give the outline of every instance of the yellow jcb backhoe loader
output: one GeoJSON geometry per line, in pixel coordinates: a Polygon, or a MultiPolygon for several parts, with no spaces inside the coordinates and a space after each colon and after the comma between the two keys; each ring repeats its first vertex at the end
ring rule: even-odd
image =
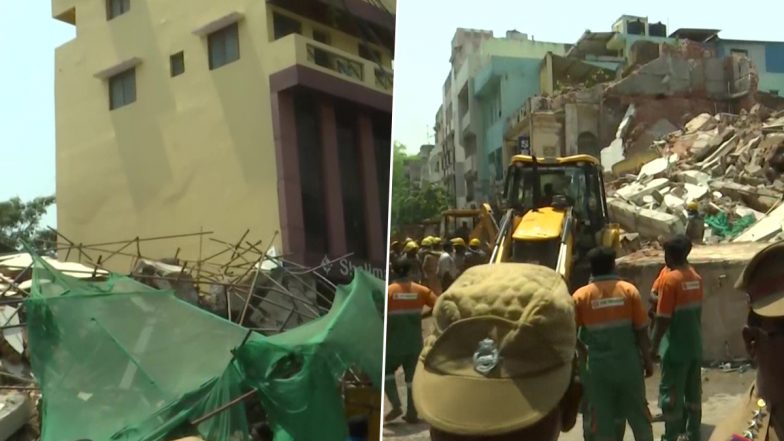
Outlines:
{"type": "Polygon", "coordinates": [[[498,229],[490,259],[491,263],[508,262],[533,263],[551,267],[561,274],[573,290],[587,283],[591,272],[585,255],[592,247],[603,245],[618,249],[620,232],[618,225],[609,223],[601,166],[596,158],[586,155],[538,159],[532,156],[518,155],[513,157],[505,176],[504,200],[505,210],[498,224],[498,229]]]}

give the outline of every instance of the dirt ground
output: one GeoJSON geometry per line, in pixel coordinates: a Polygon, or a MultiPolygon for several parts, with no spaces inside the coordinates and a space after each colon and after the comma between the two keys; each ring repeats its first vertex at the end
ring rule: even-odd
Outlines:
{"type": "MultiPolygon", "coordinates": [[[[736,405],[738,400],[748,389],[754,380],[755,370],[748,370],[744,372],[734,371],[725,372],[719,369],[703,369],[703,421],[702,440],[708,439],[716,424],[732,411],[736,405]]],[[[384,426],[384,441],[430,441],[429,429],[426,423],[416,424],[408,424],[399,419],[384,426]]],[[[654,414],[660,413],[657,402],[660,373],[657,365],[657,370],[654,376],[646,380],[646,387],[650,410],[654,414]]],[[[579,417],[574,429],[561,435],[559,441],[582,441],[582,421],[579,417]]],[[[400,397],[405,407],[406,397],[405,384],[402,371],[398,371],[396,376],[400,397]]],[[[663,423],[653,423],[654,438],[659,440],[664,430],[663,423]]],[[[631,430],[627,428],[624,441],[634,441],[631,430]]],[[[385,408],[389,410],[389,402],[385,400],[385,408]]],[[[424,325],[429,328],[428,324],[424,325]]]]}

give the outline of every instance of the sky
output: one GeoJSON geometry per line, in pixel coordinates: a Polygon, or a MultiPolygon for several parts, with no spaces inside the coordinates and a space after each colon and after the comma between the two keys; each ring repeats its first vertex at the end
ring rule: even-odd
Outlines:
{"type": "Polygon", "coordinates": [[[507,30],[515,29],[538,41],[565,43],[575,43],[587,28],[595,32],[609,32],[613,23],[622,15],[647,16],[651,23],[659,21],[667,25],[668,34],[679,28],[702,28],[721,29],[720,37],[730,39],[784,41],[784,29],[781,25],[780,15],[772,12],[781,10],[780,1],[751,1],[729,4],[665,0],[641,2],[619,1],[584,1],[574,0],[525,2],[516,0],[398,0],[396,35],[394,96],[393,101],[393,139],[407,146],[409,152],[416,153],[420,145],[434,142],[433,129],[435,115],[442,100],[442,87],[450,69],[451,40],[457,27],[492,30],[496,37],[503,37],[507,30]]]}
{"type": "MultiPolygon", "coordinates": [[[[0,0],[0,98],[0,202],[16,196],[26,200],[55,194],[55,132],[54,99],[54,49],[76,36],[74,27],[51,18],[51,0],[0,0]]],[[[51,209],[43,219],[43,225],[56,227],[56,209],[51,209]]]]}

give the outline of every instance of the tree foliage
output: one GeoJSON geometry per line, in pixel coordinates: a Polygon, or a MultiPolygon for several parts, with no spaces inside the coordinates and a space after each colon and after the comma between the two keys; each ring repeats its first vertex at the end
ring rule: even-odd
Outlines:
{"type": "Polygon", "coordinates": [[[30,202],[24,202],[18,197],[0,203],[0,244],[18,250],[22,250],[23,242],[27,242],[39,253],[43,255],[52,255],[56,249],[56,235],[53,231],[40,226],[41,219],[46,213],[49,207],[55,203],[55,196],[37,197],[30,202]]]}
{"type": "Polygon", "coordinates": [[[428,183],[412,183],[406,174],[406,164],[410,157],[406,152],[406,146],[395,141],[393,155],[392,202],[391,219],[393,228],[396,229],[404,225],[418,224],[439,214],[448,208],[448,198],[446,190],[441,186],[428,183]]]}

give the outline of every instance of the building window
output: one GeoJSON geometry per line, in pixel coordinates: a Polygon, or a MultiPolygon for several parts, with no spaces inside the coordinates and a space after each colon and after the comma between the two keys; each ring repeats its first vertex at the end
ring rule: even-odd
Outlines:
{"type": "Polygon", "coordinates": [[[184,53],[182,51],[170,56],[170,68],[171,76],[175,77],[182,74],[185,70],[184,57],[184,53]]]}
{"type": "Polygon", "coordinates": [[[110,20],[125,13],[129,11],[130,7],[130,0],[106,0],[106,8],[107,20],[110,20]]]}
{"type": "Polygon", "coordinates": [[[358,53],[360,57],[377,63],[381,63],[381,55],[380,51],[373,49],[364,43],[360,43],[358,47],[358,53]]]}
{"type": "Polygon", "coordinates": [[[324,189],[324,175],[322,165],[323,158],[322,154],[323,148],[320,135],[321,131],[320,119],[317,111],[318,107],[316,102],[312,96],[307,94],[299,94],[294,97],[299,164],[303,219],[305,231],[305,246],[307,253],[325,255],[328,251],[329,240],[326,222],[322,221],[327,217],[324,189]]]}
{"type": "Polygon", "coordinates": [[[136,101],[135,67],[130,69],[112,76],[109,80],[110,110],[113,110],[130,104],[136,101]]]}
{"type": "Polygon", "coordinates": [[[356,111],[349,107],[336,108],[336,118],[337,140],[339,152],[339,165],[343,203],[345,230],[348,251],[354,253],[354,257],[360,260],[365,259],[369,256],[367,234],[364,193],[365,186],[362,181],[362,172],[357,135],[356,116],[356,111]]]}
{"type": "Polygon", "coordinates": [[[213,70],[238,60],[240,58],[238,32],[238,24],[234,23],[208,35],[209,59],[209,69],[213,70]]]}
{"type": "Polygon", "coordinates": [[[743,49],[734,49],[734,48],[730,50],[731,55],[740,55],[748,57],[748,51],[743,49]]]}
{"type": "Polygon", "coordinates": [[[330,44],[330,35],[328,32],[314,29],[313,32],[313,39],[318,42],[325,44],[330,44]]]}
{"type": "Polygon", "coordinates": [[[276,40],[284,37],[290,34],[302,34],[302,26],[300,22],[292,18],[277,13],[273,13],[273,17],[274,39],[276,40]]]}

